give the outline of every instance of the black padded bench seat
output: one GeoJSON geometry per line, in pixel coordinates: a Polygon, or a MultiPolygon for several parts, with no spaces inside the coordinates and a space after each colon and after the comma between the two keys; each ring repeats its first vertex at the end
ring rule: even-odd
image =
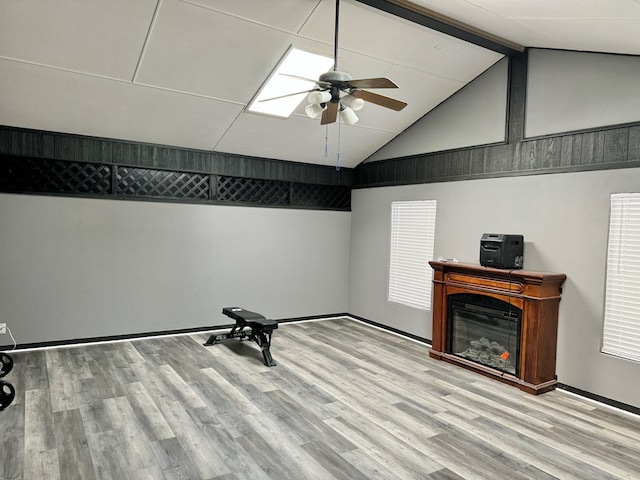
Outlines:
{"type": "Polygon", "coordinates": [[[239,307],[225,307],[222,311],[223,314],[235,320],[236,323],[229,333],[220,335],[211,335],[204,345],[213,345],[220,342],[224,338],[237,338],[244,339],[245,337],[256,342],[261,348],[264,360],[265,366],[273,366],[277,365],[273,359],[270,352],[271,338],[273,330],[278,329],[278,321],[266,318],[262,315],[239,307]],[[246,328],[250,329],[248,333],[244,330],[246,328]]]}

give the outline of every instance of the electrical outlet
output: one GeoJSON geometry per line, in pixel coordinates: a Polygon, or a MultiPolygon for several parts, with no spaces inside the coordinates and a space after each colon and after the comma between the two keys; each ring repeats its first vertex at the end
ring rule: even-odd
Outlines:
{"type": "Polygon", "coordinates": [[[6,323],[0,323],[0,334],[6,334],[7,332],[7,327],[6,323]]]}

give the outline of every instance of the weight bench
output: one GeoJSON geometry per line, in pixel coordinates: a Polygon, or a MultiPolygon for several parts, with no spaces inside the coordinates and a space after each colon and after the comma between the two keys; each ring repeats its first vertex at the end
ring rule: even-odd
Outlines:
{"type": "Polygon", "coordinates": [[[223,314],[235,320],[237,322],[228,334],[211,335],[204,345],[208,346],[220,343],[222,339],[229,338],[247,338],[256,342],[261,349],[264,360],[264,364],[269,367],[278,365],[273,359],[270,352],[272,331],[278,328],[278,323],[276,320],[266,319],[263,315],[236,307],[227,307],[222,310],[223,314]],[[249,329],[248,334],[244,329],[249,329]]]}

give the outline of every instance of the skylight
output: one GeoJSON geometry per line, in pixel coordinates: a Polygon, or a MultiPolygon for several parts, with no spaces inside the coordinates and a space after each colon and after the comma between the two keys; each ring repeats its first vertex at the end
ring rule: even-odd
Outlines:
{"type": "Polygon", "coordinates": [[[289,117],[307,95],[306,91],[313,89],[317,85],[313,82],[301,78],[317,79],[323,73],[331,69],[334,59],[291,47],[276,69],[264,84],[258,94],[247,108],[248,111],[282,117],[289,117]],[[269,101],[262,100],[298,92],[303,92],[299,94],[269,101]],[[295,76],[300,78],[295,78],[289,75],[295,76]]]}

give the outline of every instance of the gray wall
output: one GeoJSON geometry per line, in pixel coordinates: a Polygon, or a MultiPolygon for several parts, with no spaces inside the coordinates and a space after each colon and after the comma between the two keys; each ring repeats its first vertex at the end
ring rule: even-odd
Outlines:
{"type": "Polygon", "coordinates": [[[637,191],[640,184],[640,169],[627,169],[538,176],[515,177],[357,190],[353,191],[349,312],[395,328],[431,339],[431,313],[386,302],[388,280],[390,204],[396,200],[433,199],[438,201],[434,257],[456,257],[460,262],[478,263],[480,237],[484,232],[521,233],[525,239],[525,269],[566,273],[568,278],[564,285],[560,310],[557,369],[559,382],[639,407],[640,364],[600,354],[603,310],[609,195],[614,192],[637,191]]]}
{"type": "Polygon", "coordinates": [[[525,124],[525,135],[529,137],[575,130],[640,121],[640,57],[634,56],[614,55],[534,49],[529,52],[529,60],[527,94],[527,108],[525,124]]]}
{"type": "Polygon", "coordinates": [[[507,105],[508,61],[505,57],[454,95],[432,110],[401,134],[370,157],[367,162],[444,150],[505,141],[505,126],[507,105]]]}
{"type": "MultiPolygon", "coordinates": [[[[273,318],[283,318],[342,312],[347,310],[350,213],[346,212],[172,204],[0,194],[0,318],[9,325],[19,344],[178,329],[232,323],[220,313],[223,306],[239,305],[273,318]]],[[[8,336],[1,336],[2,345],[10,343],[8,336]]]]}

